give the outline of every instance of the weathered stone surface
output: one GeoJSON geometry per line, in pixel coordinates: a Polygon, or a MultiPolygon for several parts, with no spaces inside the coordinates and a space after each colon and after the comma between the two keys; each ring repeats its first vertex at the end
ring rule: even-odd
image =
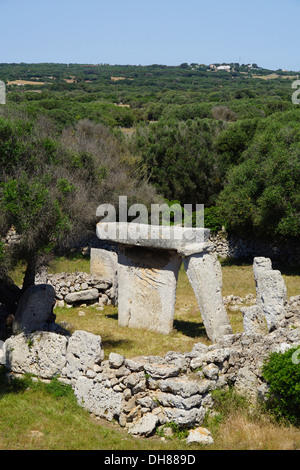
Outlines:
{"type": "Polygon", "coordinates": [[[55,315],[53,315],[53,308],[55,304],[55,292],[52,286],[45,284],[38,285],[32,285],[26,290],[20,299],[18,305],[15,315],[13,326],[13,333],[16,334],[22,332],[22,331],[27,333],[38,330],[42,330],[44,325],[47,323],[55,321],[55,315]]]}
{"type": "Polygon", "coordinates": [[[126,245],[135,246],[140,246],[145,248],[165,250],[174,250],[184,257],[194,253],[213,248],[213,245],[209,242],[210,230],[208,229],[161,225],[148,225],[144,224],[120,222],[121,223],[109,222],[99,222],[96,229],[98,238],[104,239],[126,245]]]}
{"type": "Polygon", "coordinates": [[[141,361],[140,358],[127,359],[126,357],[125,361],[125,365],[132,371],[135,372],[139,372],[143,370],[144,370],[144,361],[141,361]]]}
{"type": "Polygon", "coordinates": [[[99,297],[99,293],[98,289],[94,288],[91,289],[85,290],[84,290],[68,294],[65,298],[66,303],[71,304],[73,304],[79,302],[97,300],[99,297]]]}
{"type": "Polygon", "coordinates": [[[4,341],[0,340],[0,365],[4,365],[6,364],[6,360],[4,348],[4,341]]]}
{"type": "Polygon", "coordinates": [[[88,367],[92,368],[96,364],[100,363],[102,358],[101,347],[101,337],[85,331],[77,330],[69,339],[69,341],[66,356],[66,366],[62,369],[62,374],[70,379],[79,377],[88,367]]]}
{"type": "Polygon", "coordinates": [[[199,408],[194,408],[189,410],[185,410],[176,408],[164,408],[164,411],[168,420],[180,426],[184,426],[188,425],[191,426],[195,424],[202,424],[204,420],[205,416],[205,411],[203,407],[199,408]]]}
{"type": "Polygon", "coordinates": [[[122,411],[123,398],[122,393],[116,392],[102,383],[94,382],[94,381],[83,376],[80,376],[76,381],[74,391],[78,401],[84,408],[98,416],[106,419],[110,421],[118,417],[122,411]]]}
{"type": "Polygon", "coordinates": [[[149,364],[145,364],[144,369],[147,374],[156,379],[164,379],[170,377],[174,377],[178,376],[180,372],[180,367],[178,366],[172,365],[158,364],[153,363],[149,364]]]}
{"type": "Polygon", "coordinates": [[[205,253],[198,253],[184,259],[184,264],[187,275],[195,293],[198,303],[200,309],[201,315],[208,337],[214,342],[224,335],[232,333],[229,319],[223,303],[222,290],[222,284],[220,270],[220,264],[215,256],[205,253]]]}
{"type": "Polygon", "coordinates": [[[202,369],[204,376],[211,380],[216,380],[218,377],[219,373],[219,369],[215,364],[211,363],[210,363],[202,369]]]}
{"type": "Polygon", "coordinates": [[[111,367],[114,368],[118,369],[119,368],[124,364],[125,358],[125,357],[119,354],[115,353],[110,353],[109,358],[109,362],[111,367]]]}
{"type": "Polygon", "coordinates": [[[13,336],[6,340],[4,344],[5,362],[6,368],[11,371],[22,374],[27,373],[33,374],[45,378],[51,378],[60,374],[66,363],[66,356],[68,339],[64,336],[49,332],[37,332],[27,334],[23,333],[13,336]]]}
{"type": "Polygon", "coordinates": [[[266,319],[268,331],[271,331],[279,326],[281,321],[285,319],[285,307],[287,303],[287,290],[281,273],[277,270],[272,270],[271,259],[260,257],[255,257],[253,263],[253,269],[256,288],[256,304],[263,313],[266,319]]]}
{"type": "Polygon", "coordinates": [[[235,383],[235,390],[242,395],[252,399],[252,401],[255,401],[257,397],[257,393],[256,391],[258,384],[258,379],[256,374],[247,366],[246,366],[239,369],[235,383]]]}
{"type": "Polygon", "coordinates": [[[119,325],[132,328],[143,328],[165,334],[169,334],[173,329],[173,324],[176,293],[176,285],[181,261],[179,257],[176,253],[145,249],[140,247],[119,247],[118,270],[118,299],[119,325]]]}
{"type": "Polygon", "coordinates": [[[185,377],[179,377],[177,378],[170,378],[163,380],[158,380],[158,385],[161,390],[166,392],[170,392],[174,394],[179,395],[184,398],[187,398],[198,393],[199,389],[198,384],[189,380],[185,377]]]}
{"type": "Polygon", "coordinates": [[[201,353],[205,354],[208,350],[208,346],[200,342],[195,344],[194,345],[192,349],[192,352],[201,353]]]}
{"type": "Polygon", "coordinates": [[[158,417],[155,415],[151,413],[147,413],[141,418],[137,421],[130,425],[128,429],[128,432],[133,435],[150,436],[154,431],[159,421],[158,417]]]}
{"type": "Polygon", "coordinates": [[[254,334],[266,334],[267,331],[265,319],[263,315],[262,311],[259,306],[255,305],[248,307],[241,307],[241,311],[243,315],[243,324],[244,332],[251,335],[254,334]]]}
{"type": "Polygon", "coordinates": [[[187,443],[200,443],[206,445],[210,445],[214,443],[214,440],[210,432],[210,431],[205,428],[201,427],[197,427],[197,428],[190,430],[188,436],[186,440],[187,443]]]}
{"type": "Polygon", "coordinates": [[[97,248],[91,248],[90,253],[90,270],[91,274],[95,274],[100,276],[104,279],[109,280],[114,286],[117,282],[117,263],[118,257],[116,252],[97,248]]]}
{"type": "Polygon", "coordinates": [[[283,278],[279,270],[274,270],[272,271],[265,271],[261,274],[259,278],[261,295],[262,304],[262,308],[264,313],[269,331],[277,327],[280,323],[285,317],[285,305],[287,301],[287,292],[285,284],[283,278]]]}
{"type": "Polygon", "coordinates": [[[183,398],[180,396],[169,393],[159,392],[156,393],[155,397],[162,406],[176,408],[185,410],[189,410],[196,407],[200,406],[202,400],[202,396],[197,394],[192,396],[188,398],[183,398]]]}
{"type": "Polygon", "coordinates": [[[168,364],[172,364],[175,367],[179,369],[182,373],[186,372],[187,368],[188,368],[189,362],[185,354],[177,353],[173,351],[169,351],[169,352],[165,354],[164,359],[168,364]]]}
{"type": "Polygon", "coordinates": [[[206,364],[213,363],[222,363],[229,358],[229,357],[231,353],[231,349],[226,347],[222,348],[218,347],[214,347],[213,349],[209,350],[209,347],[206,353],[201,353],[196,357],[191,360],[190,365],[191,369],[195,370],[201,367],[206,364]]]}

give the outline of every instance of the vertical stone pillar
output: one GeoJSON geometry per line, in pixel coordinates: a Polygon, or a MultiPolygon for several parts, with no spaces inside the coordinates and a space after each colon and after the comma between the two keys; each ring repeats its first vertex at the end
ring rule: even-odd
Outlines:
{"type": "Polygon", "coordinates": [[[271,331],[277,328],[280,323],[285,317],[285,306],[287,302],[287,291],[285,283],[280,271],[272,269],[271,260],[268,258],[259,257],[254,258],[253,267],[254,276],[256,287],[256,303],[263,313],[266,320],[268,331],[271,331]]]}
{"type": "Polygon", "coordinates": [[[114,251],[110,251],[103,249],[95,248],[91,248],[90,257],[90,273],[102,276],[103,280],[108,280],[114,284],[116,282],[117,268],[118,259],[117,255],[114,251]]]}
{"type": "Polygon", "coordinates": [[[179,255],[174,251],[161,250],[129,246],[119,244],[118,265],[118,304],[119,326],[135,328],[142,328],[165,334],[171,333],[173,328],[176,294],[176,288],[181,259],[179,255]]]}
{"type": "Polygon", "coordinates": [[[202,319],[208,336],[212,341],[216,341],[224,335],[228,334],[232,334],[232,331],[228,316],[223,302],[222,289],[222,276],[220,263],[215,256],[208,253],[202,252],[184,258],[184,265],[189,280],[194,290],[200,310],[202,319]]]}

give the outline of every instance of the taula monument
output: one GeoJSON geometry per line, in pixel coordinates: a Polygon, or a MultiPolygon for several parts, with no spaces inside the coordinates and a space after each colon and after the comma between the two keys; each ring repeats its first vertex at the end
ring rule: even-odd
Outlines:
{"type": "MultiPolygon", "coordinates": [[[[229,320],[223,301],[222,292],[222,276],[220,263],[212,252],[213,244],[209,241],[210,233],[209,229],[173,226],[158,226],[121,222],[99,222],[97,226],[97,235],[100,239],[118,243],[117,266],[118,298],[118,317],[119,325],[131,328],[145,328],[159,333],[168,334],[172,331],[173,325],[178,275],[181,264],[183,263],[188,277],[196,296],[204,325],[209,338],[214,341],[232,332],[229,320]]],[[[100,256],[100,250],[92,250],[90,263],[95,263],[94,257],[100,256]]]]}

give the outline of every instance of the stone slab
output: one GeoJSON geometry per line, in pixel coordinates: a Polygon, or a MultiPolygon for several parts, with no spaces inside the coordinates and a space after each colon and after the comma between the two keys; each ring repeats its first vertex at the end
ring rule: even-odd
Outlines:
{"type": "Polygon", "coordinates": [[[143,328],[165,334],[171,333],[173,329],[173,325],[176,295],[176,287],[181,260],[176,252],[153,250],[147,249],[140,247],[133,247],[119,246],[118,274],[118,318],[120,326],[134,328],[143,328]]]}
{"type": "Polygon", "coordinates": [[[125,223],[101,222],[97,224],[96,232],[99,239],[116,242],[120,244],[165,250],[174,250],[183,256],[187,256],[191,254],[213,249],[213,244],[209,241],[210,233],[210,229],[195,228],[191,227],[161,226],[131,223],[125,223]]]}

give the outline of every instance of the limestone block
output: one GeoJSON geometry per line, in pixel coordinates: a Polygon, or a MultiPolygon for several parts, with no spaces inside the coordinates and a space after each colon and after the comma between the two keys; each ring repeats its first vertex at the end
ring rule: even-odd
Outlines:
{"type": "Polygon", "coordinates": [[[243,315],[243,326],[245,334],[250,335],[256,334],[260,334],[265,335],[267,332],[266,323],[262,311],[258,305],[252,305],[254,306],[240,308],[243,315]]]}
{"type": "Polygon", "coordinates": [[[158,391],[155,397],[162,406],[167,407],[189,410],[196,407],[199,407],[202,401],[202,396],[198,394],[187,398],[182,398],[181,396],[175,395],[171,393],[167,393],[158,391]]]}
{"type": "Polygon", "coordinates": [[[113,222],[101,222],[97,224],[96,231],[98,238],[115,242],[121,245],[136,246],[152,249],[171,250],[175,251],[182,256],[187,256],[191,254],[200,252],[203,250],[213,250],[213,244],[209,241],[210,233],[210,229],[188,227],[147,224],[121,222],[117,223],[113,222]]]}
{"type": "Polygon", "coordinates": [[[183,398],[188,398],[199,393],[199,387],[197,383],[190,380],[185,377],[179,377],[175,378],[171,378],[158,380],[158,386],[162,392],[169,392],[182,397],[183,398]]]}
{"type": "Polygon", "coordinates": [[[208,336],[212,341],[216,341],[223,336],[232,333],[232,331],[227,313],[223,303],[221,274],[220,265],[216,257],[210,254],[204,252],[184,258],[184,264],[187,275],[195,293],[200,310],[202,319],[208,336]]]}
{"type": "Polygon", "coordinates": [[[137,421],[129,425],[128,431],[129,433],[134,435],[149,436],[153,433],[159,421],[158,417],[155,415],[151,413],[146,413],[144,416],[137,421]]]}
{"type": "Polygon", "coordinates": [[[239,369],[237,374],[237,378],[235,384],[235,390],[242,395],[247,396],[253,401],[255,401],[257,397],[257,392],[258,380],[256,374],[247,366],[246,366],[239,369]]]}
{"type": "Polygon", "coordinates": [[[264,314],[267,324],[268,332],[278,327],[279,323],[285,318],[285,307],[287,303],[287,291],[285,283],[280,271],[272,269],[271,259],[259,257],[254,259],[253,266],[254,277],[256,286],[256,298],[257,305],[264,314]]]}
{"type": "Polygon", "coordinates": [[[256,288],[256,305],[262,309],[261,286],[259,280],[261,273],[266,270],[272,270],[272,263],[270,259],[269,258],[261,257],[255,257],[253,261],[253,271],[256,288]]]}
{"type": "Polygon", "coordinates": [[[271,271],[263,271],[259,278],[260,282],[260,292],[262,304],[262,308],[267,322],[268,330],[270,331],[278,326],[279,322],[283,320],[285,316],[285,305],[287,301],[287,290],[282,276],[279,270],[273,270],[271,271]]]}
{"type": "Polygon", "coordinates": [[[116,392],[111,388],[107,387],[102,383],[96,382],[81,375],[76,381],[74,391],[76,397],[79,404],[87,410],[95,415],[110,421],[120,416],[122,411],[123,395],[121,392],[116,392]]]}
{"type": "Polygon", "coordinates": [[[168,421],[173,422],[180,426],[191,426],[195,424],[202,424],[204,420],[205,416],[205,411],[203,407],[198,408],[193,408],[189,410],[185,410],[176,408],[163,408],[168,421]]]}
{"type": "Polygon", "coordinates": [[[65,302],[69,304],[73,304],[77,302],[89,301],[96,300],[99,298],[99,293],[98,289],[94,288],[86,290],[84,290],[67,294],[65,298],[65,302]]]}
{"type": "Polygon", "coordinates": [[[148,364],[145,364],[144,368],[146,373],[150,375],[152,378],[157,379],[162,379],[170,377],[174,377],[178,376],[180,372],[180,368],[179,366],[171,365],[159,364],[152,363],[148,364]]]}
{"type": "Polygon", "coordinates": [[[102,358],[101,343],[101,337],[85,331],[77,330],[69,339],[68,347],[66,353],[66,364],[62,371],[62,376],[65,376],[71,379],[73,378],[77,378],[85,372],[88,367],[93,368],[94,364],[100,363],[102,358]]]}
{"type": "Polygon", "coordinates": [[[109,357],[109,361],[110,367],[115,368],[119,368],[124,364],[125,358],[125,357],[119,354],[115,353],[110,353],[109,357]]]}
{"type": "Polygon", "coordinates": [[[65,336],[50,332],[38,332],[28,334],[22,333],[16,336],[12,336],[4,342],[5,364],[8,370],[17,373],[29,373],[40,377],[49,379],[59,374],[66,363],[66,356],[68,340],[65,336]]]}
{"type": "Polygon", "coordinates": [[[45,284],[31,285],[24,293],[19,301],[13,324],[13,333],[16,334],[23,331],[27,333],[38,330],[42,330],[45,323],[50,322],[55,320],[55,316],[53,313],[53,308],[55,304],[55,290],[51,285],[45,284]]]}
{"type": "Polygon", "coordinates": [[[104,279],[108,280],[114,285],[116,284],[117,268],[118,256],[116,252],[95,248],[91,248],[90,259],[90,273],[93,274],[100,275],[104,279]]]}
{"type": "Polygon", "coordinates": [[[143,328],[165,334],[172,332],[173,326],[174,314],[176,295],[176,287],[181,260],[176,252],[146,249],[141,247],[130,247],[122,246],[119,249],[118,268],[118,300],[119,326],[134,328],[143,328]]]}
{"type": "Polygon", "coordinates": [[[195,442],[200,443],[206,445],[210,445],[214,443],[214,440],[210,432],[210,431],[205,428],[201,427],[196,428],[189,431],[189,434],[186,440],[187,443],[193,443],[195,442]]]}

